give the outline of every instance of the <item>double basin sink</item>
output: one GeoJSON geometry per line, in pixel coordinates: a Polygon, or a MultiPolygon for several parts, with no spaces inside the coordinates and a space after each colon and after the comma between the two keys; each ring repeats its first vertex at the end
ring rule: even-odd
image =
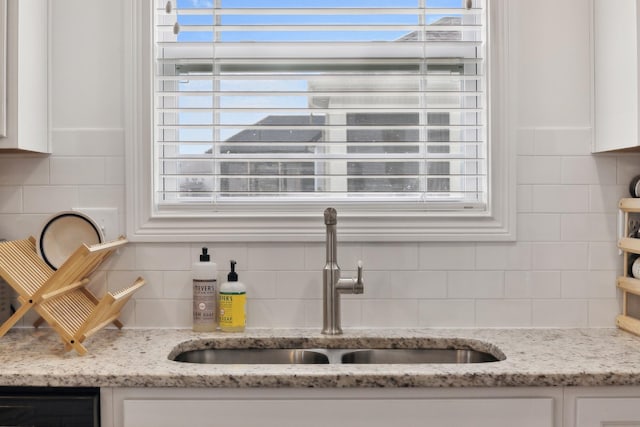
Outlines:
{"type": "Polygon", "coordinates": [[[266,364],[436,364],[457,364],[498,362],[506,358],[502,352],[489,344],[478,342],[458,343],[459,345],[452,345],[445,343],[416,348],[396,348],[402,345],[400,339],[396,342],[386,343],[386,348],[197,348],[199,345],[190,345],[191,348],[182,350],[176,349],[169,355],[169,359],[179,362],[206,364],[249,364],[253,365],[266,364]]]}

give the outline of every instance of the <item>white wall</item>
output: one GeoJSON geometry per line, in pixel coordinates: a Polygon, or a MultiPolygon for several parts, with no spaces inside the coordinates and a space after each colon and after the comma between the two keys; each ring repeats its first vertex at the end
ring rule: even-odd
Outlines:
{"type": "MultiPolygon", "coordinates": [[[[511,43],[517,65],[512,91],[517,107],[516,143],[518,150],[518,241],[514,243],[442,243],[340,244],[340,266],[349,271],[361,257],[365,263],[366,294],[343,297],[343,326],[385,327],[436,326],[505,326],[612,327],[619,308],[614,282],[621,261],[615,248],[617,198],[625,196],[627,183],[640,171],[640,157],[633,155],[591,155],[591,74],[589,12],[584,0],[540,0],[533,2],[512,2],[511,43]]],[[[122,7],[124,1],[56,0],[53,10],[52,102],[53,156],[0,155],[0,237],[19,238],[37,234],[43,221],[52,213],[72,207],[117,207],[124,216],[124,156],[122,76],[122,7]]],[[[249,325],[264,327],[321,326],[321,269],[325,261],[323,244],[208,244],[223,271],[230,257],[237,260],[241,279],[249,285],[249,325]]],[[[119,288],[141,273],[150,283],[129,304],[124,321],[128,326],[190,327],[191,300],[189,267],[199,251],[199,244],[131,244],[99,276],[95,288],[119,288]]]]}

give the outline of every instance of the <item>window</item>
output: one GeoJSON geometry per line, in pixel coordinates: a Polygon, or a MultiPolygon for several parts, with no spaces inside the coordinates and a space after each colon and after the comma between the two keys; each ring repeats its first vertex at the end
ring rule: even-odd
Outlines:
{"type": "Polygon", "coordinates": [[[496,0],[146,0],[132,9],[131,114],[129,128],[133,149],[127,156],[135,183],[130,185],[129,200],[134,212],[128,217],[134,235],[159,237],[164,229],[193,241],[199,232],[211,239],[228,239],[234,232],[269,241],[294,225],[301,236],[322,234],[312,220],[331,204],[353,225],[353,239],[465,239],[504,238],[511,238],[509,186],[494,166],[500,144],[492,122],[494,75],[488,48],[490,13],[496,0]]]}

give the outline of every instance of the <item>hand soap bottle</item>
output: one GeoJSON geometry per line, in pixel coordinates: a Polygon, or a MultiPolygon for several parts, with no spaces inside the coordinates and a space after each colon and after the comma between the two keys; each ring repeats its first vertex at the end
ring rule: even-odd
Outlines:
{"type": "Polygon", "coordinates": [[[194,262],[192,266],[193,292],[193,331],[200,332],[212,332],[216,330],[217,324],[217,309],[216,305],[217,299],[217,265],[211,261],[208,252],[208,248],[203,247],[199,258],[199,262],[194,262]]]}
{"type": "Polygon", "coordinates": [[[219,320],[220,330],[224,332],[240,332],[244,331],[246,324],[246,288],[244,284],[238,281],[238,276],[235,270],[236,261],[232,260],[230,263],[231,270],[227,278],[228,281],[221,285],[219,295],[219,305],[220,315],[219,320]]]}

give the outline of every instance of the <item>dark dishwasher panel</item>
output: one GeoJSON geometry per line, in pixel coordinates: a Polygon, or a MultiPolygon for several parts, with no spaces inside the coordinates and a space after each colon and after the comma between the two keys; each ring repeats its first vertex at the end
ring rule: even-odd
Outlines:
{"type": "Polygon", "coordinates": [[[22,387],[0,387],[0,427],[100,427],[99,388],[22,387]]]}

